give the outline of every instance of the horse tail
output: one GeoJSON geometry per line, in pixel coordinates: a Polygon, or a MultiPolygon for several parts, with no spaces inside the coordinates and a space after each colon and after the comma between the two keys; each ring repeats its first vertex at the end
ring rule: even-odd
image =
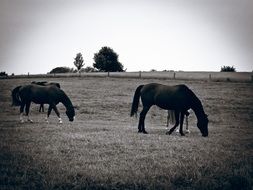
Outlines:
{"type": "Polygon", "coordinates": [[[20,106],[21,105],[21,101],[19,95],[19,91],[22,86],[19,86],[15,88],[12,90],[12,106],[20,106]]]}
{"type": "Polygon", "coordinates": [[[132,105],[130,116],[133,117],[131,116],[135,115],[137,116],[138,106],[139,106],[140,92],[141,90],[144,85],[139,85],[141,86],[138,86],[135,92],[133,100],[132,105]]]}

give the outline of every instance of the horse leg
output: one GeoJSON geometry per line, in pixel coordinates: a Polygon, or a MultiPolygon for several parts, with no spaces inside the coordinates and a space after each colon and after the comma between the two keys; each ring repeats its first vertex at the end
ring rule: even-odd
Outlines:
{"type": "Polygon", "coordinates": [[[144,107],[140,114],[139,123],[138,128],[138,132],[141,133],[147,134],[147,132],[145,130],[145,117],[150,108],[151,107],[144,107]]]}
{"type": "Polygon", "coordinates": [[[49,106],[46,118],[45,119],[48,124],[49,122],[48,120],[50,113],[51,115],[52,107],[50,104],[49,106]]]}
{"type": "Polygon", "coordinates": [[[183,135],[184,137],[183,129],[184,115],[184,113],[183,112],[179,112],[181,113],[180,116],[180,127],[179,131],[182,137],[183,135]]]}
{"type": "Polygon", "coordinates": [[[33,122],[30,118],[29,115],[29,111],[31,103],[32,102],[27,102],[26,105],[25,109],[26,113],[27,118],[28,116],[27,121],[28,121],[32,123],[33,122]]]}
{"type": "Polygon", "coordinates": [[[41,105],[40,103],[39,112],[44,112],[44,108],[42,103],[41,105]]]}
{"type": "Polygon", "coordinates": [[[25,105],[26,104],[22,102],[20,108],[20,122],[23,123],[24,123],[23,116],[24,109],[25,105]]]}
{"type": "Polygon", "coordinates": [[[166,126],[168,129],[169,125],[169,120],[171,119],[170,116],[170,111],[168,110],[167,121],[167,125],[166,126]]]}
{"type": "MultiPolygon", "coordinates": [[[[179,133],[180,131],[180,127],[178,128],[177,126],[176,133],[179,133]]],[[[179,117],[181,117],[181,114],[183,113],[179,113],[179,117]]]]}
{"type": "Polygon", "coordinates": [[[186,133],[190,133],[188,126],[188,116],[190,115],[186,115],[186,133]]]}
{"type": "Polygon", "coordinates": [[[170,130],[165,133],[170,135],[176,128],[179,124],[179,112],[177,111],[175,111],[175,120],[176,120],[175,124],[170,130]]]}
{"type": "Polygon", "coordinates": [[[62,123],[62,118],[61,120],[60,114],[56,106],[57,105],[52,105],[52,109],[53,108],[55,112],[58,117],[59,123],[62,123]]]}

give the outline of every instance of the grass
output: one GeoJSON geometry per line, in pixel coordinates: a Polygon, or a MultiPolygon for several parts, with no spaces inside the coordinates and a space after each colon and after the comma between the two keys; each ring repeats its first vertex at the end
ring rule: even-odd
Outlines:
{"type": "Polygon", "coordinates": [[[58,78],[53,81],[60,82],[62,87],[77,108],[76,121],[72,123],[68,122],[62,105],[58,106],[63,118],[63,125],[58,124],[54,112],[50,118],[48,125],[44,121],[44,115],[38,112],[38,105],[32,105],[31,116],[35,122],[20,124],[19,119],[18,108],[11,107],[10,90],[16,86],[29,83],[31,79],[22,79],[0,80],[1,89],[0,98],[0,189],[251,189],[253,184],[253,151],[253,133],[252,124],[253,112],[252,83],[237,83],[189,81],[179,81],[152,79],[90,78],[58,78]],[[146,124],[148,135],[137,134],[137,128],[138,120],[129,116],[132,98],[135,88],[140,84],[145,84],[150,82],[157,82],[171,85],[181,83],[187,84],[197,95],[202,100],[205,110],[209,115],[209,138],[203,138],[196,127],[196,119],[193,113],[189,119],[191,133],[184,137],[174,134],[165,136],[166,112],[154,106],[147,115],[146,124]]]}

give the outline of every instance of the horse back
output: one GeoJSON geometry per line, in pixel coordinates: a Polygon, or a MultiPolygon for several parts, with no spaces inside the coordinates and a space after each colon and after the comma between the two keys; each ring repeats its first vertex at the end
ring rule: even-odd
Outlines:
{"type": "Polygon", "coordinates": [[[186,85],[181,85],[169,86],[155,83],[151,83],[144,86],[142,90],[142,94],[143,104],[145,102],[151,105],[156,105],[164,109],[188,109],[189,106],[191,101],[190,90],[186,85]]]}
{"type": "Polygon", "coordinates": [[[44,86],[42,86],[34,84],[31,84],[29,85],[22,86],[21,90],[20,88],[20,97],[25,101],[31,101],[35,103],[41,104],[42,103],[50,103],[55,102],[56,104],[59,102],[59,98],[61,94],[61,90],[57,87],[52,85],[44,86]]]}

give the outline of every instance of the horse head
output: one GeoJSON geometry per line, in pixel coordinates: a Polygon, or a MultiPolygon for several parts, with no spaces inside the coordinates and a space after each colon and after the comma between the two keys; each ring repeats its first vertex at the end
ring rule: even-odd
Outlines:
{"type": "Polygon", "coordinates": [[[72,121],[70,122],[74,121],[75,117],[75,111],[73,105],[71,108],[67,109],[66,113],[67,117],[68,115],[69,121],[72,121]]]}
{"type": "Polygon", "coordinates": [[[206,114],[204,114],[204,117],[200,120],[198,120],[197,126],[201,132],[203,137],[207,137],[208,135],[208,122],[209,122],[208,118],[206,114]]]}

